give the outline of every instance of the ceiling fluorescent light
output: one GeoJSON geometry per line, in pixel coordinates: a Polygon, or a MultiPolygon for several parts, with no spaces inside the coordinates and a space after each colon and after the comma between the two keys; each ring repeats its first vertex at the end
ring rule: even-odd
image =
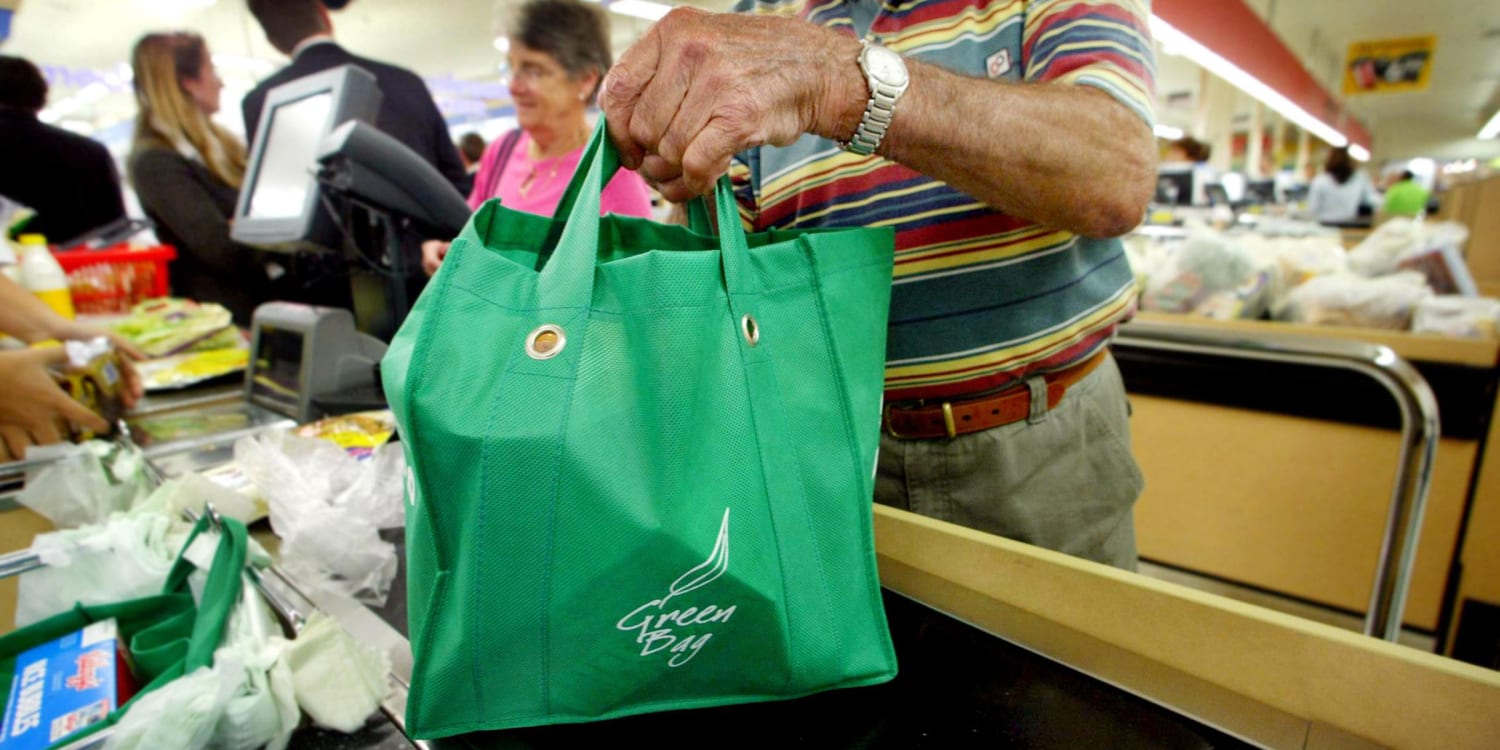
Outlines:
{"type": "Polygon", "coordinates": [[[508,52],[510,45],[508,37],[504,36],[497,36],[493,41],[494,48],[499,52],[504,53],[508,52]]]}
{"type": "Polygon", "coordinates": [[[1166,23],[1155,15],[1150,17],[1150,27],[1153,35],[1161,44],[1178,50],[1181,54],[1331,145],[1337,147],[1348,145],[1349,141],[1342,133],[1308,113],[1281,94],[1230,62],[1166,23]]]}
{"type": "Polygon", "coordinates": [[[1494,139],[1500,136],[1500,110],[1497,110],[1487,123],[1479,132],[1477,137],[1482,140],[1494,139]]]}
{"type": "Polygon", "coordinates": [[[1349,155],[1357,161],[1364,162],[1370,161],[1371,153],[1361,145],[1357,144],[1351,143],[1348,148],[1349,155]]]}
{"type": "Polygon", "coordinates": [[[673,9],[672,6],[646,0],[618,0],[607,5],[608,9],[612,12],[653,21],[659,20],[673,9]]]}
{"type": "Polygon", "coordinates": [[[1158,123],[1154,127],[1154,132],[1156,137],[1168,140],[1177,140],[1183,138],[1184,132],[1182,129],[1158,123]]]}

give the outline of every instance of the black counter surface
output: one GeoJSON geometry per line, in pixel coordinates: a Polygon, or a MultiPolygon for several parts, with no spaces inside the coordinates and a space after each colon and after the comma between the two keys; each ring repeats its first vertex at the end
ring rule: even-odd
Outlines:
{"type": "MultiPolygon", "coordinates": [[[[885,685],[836,691],[796,700],[654,714],[602,722],[480,733],[430,742],[434,750],[504,749],[539,750],[606,747],[699,748],[919,749],[924,748],[1108,748],[1117,750],[1251,747],[1236,739],[893,593],[886,591],[884,599],[901,673],[885,685]]],[[[404,559],[389,603],[379,614],[398,630],[406,633],[404,559]]],[[[297,744],[293,747],[315,750],[399,746],[394,744],[347,745],[297,744]]],[[[404,550],[399,531],[388,537],[404,550]]]]}

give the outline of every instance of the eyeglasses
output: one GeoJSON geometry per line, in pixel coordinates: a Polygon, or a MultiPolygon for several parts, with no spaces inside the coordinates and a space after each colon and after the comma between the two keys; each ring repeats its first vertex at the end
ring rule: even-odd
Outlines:
{"type": "Polygon", "coordinates": [[[510,79],[515,80],[522,80],[534,83],[554,78],[563,74],[562,70],[535,63],[527,62],[517,67],[512,67],[510,71],[510,79]]]}

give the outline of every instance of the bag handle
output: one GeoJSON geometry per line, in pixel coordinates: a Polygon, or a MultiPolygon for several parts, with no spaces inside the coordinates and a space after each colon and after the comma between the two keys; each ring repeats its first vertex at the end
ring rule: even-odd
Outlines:
{"type": "MultiPolygon", "coordinates": [[[[245,526],[234,518],[218,517],[217,522],[220,537],[197,610],[184,664],[184,675],[198,668],[212,665],[214,653],[220,645],[229,615],[240,597],[243,585],[243,573],[248,551],[248,534],[245,526]]],[[[163,589],[164,595],[186,591],[188,577],[197,566],[185,556],[188,549],[215,521],[206,513],[195,524],[168,576],[163,589]]]]}
{"type": "MultiPolygon", "coordinates": [[[[600,202],[603,189],[620,168],[618,152],[608,135],[605,122],[601,116],[554,216],[557,238],[548,244],[556,249],[540,273],[539,288],[542,308],[586,309],[590,303],[600,238],[600,202]]],[[[759,295],[749,265],[748,245],[728,177],[722,175],[715,186],[715,199],[720,229],[721,267],[737,318],[751,311],[741,309],[759,295]]]]}

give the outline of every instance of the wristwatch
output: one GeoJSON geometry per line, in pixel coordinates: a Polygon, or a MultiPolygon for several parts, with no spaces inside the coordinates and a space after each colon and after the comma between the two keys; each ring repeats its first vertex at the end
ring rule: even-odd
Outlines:
{"type": "Polygon", "coordinates": [[[850,140],[842,146],[847,150],[862,155],[872,154],[882,141],[891,123],[896,105],[909,86],[909,75],[903,58],[877,42],[863,40],[858,62],[867,79],[870,95],[862,118],[850,140]]]}

